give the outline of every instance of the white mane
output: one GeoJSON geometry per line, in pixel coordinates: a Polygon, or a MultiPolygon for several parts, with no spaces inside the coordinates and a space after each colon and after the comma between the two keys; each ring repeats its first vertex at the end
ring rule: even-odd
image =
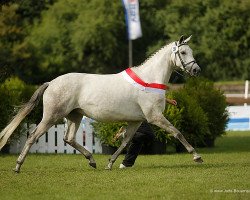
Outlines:
{"type": "Polygon", "coordinates": [[[168,44],[162,47],[157,51],[153,53],[141,64],[138,66],[145,66],[143,65],[154,63],[156,59],[157,59],[162,56],[159,55],[166,53],[165,52],[170,45],[171,47],[171,44],[168,44]]]}

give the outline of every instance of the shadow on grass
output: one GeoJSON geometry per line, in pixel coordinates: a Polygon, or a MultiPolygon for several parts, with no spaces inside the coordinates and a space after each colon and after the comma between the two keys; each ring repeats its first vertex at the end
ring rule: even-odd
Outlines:
{"type": "Polygon", "coordinates": [[[210,163],[208,164],[176,164],[172,165],[164,164],[155,165],[155,164],[144,167],[142,168],[147,169],[147,168],[150,169],[154,168],[157,169],[176,169],[174,170],[181,169],[213,169],[217,168],[218,169],[228,167],[237,167],[240,165],[237,163],[210,163]]]}

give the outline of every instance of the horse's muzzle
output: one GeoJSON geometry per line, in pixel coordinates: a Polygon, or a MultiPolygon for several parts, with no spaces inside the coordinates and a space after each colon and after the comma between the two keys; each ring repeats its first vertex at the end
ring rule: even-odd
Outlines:
{"type": "Polygon", "coordinates": [[[199,75],[201,71],[200,67],[196,64],[193,68],[192,66],[191,73],[191,75],[194,76],[198,76],[199,75]]]}

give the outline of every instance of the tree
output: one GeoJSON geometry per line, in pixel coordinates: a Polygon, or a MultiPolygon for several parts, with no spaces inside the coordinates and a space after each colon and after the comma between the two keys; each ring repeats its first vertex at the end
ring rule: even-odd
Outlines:
{"type": "MultiPolygon", "coordinates": [[[[95,0],[39,0],[35,1],[25,0],[3,1],[0,18],[1,34],[0,48],[5,50],[0,51],[1,77],[14,73],[29,83],[41,83],[62,74],[75,71],[93,73],[116,73],[128,67],[127,58],[127,40],[124,13],[121,1],[95,0]],[[11,34],[7,34],[6,30],[12,30],[11,34]]],[[[250,22],[250,2],[242,0],[231,1],[225,0],[192,0],[188,1],[178,0],[145,0],[140,2],[140,11],[143,37],[133,41],[133,49],[134,65],[138,65],[159,48],[171,41],[176,40],[182,35],[193,35],[191,46],[194,50],[194,56],[202,68],[202,75],[212,80],[250,79],[250,73],[249,67],[250,61],[249,54],[250,32],[249,28],[250,22]]]]}
{"type": "Polygon", "coordinates": [[[18,4],[11,4],[10,6],[6,5],[2,5],[1,7],[0,18],[0,47],[1,51],[0,56],[0,82],[2,82],[13,73],[14,69],[13,65],[14,65],[15,60],[14,62],[13,56],[17,41],[22,37],[22,29],[18,25],[19,16],[15,13],[18,8],[18,4]]]}
{"type": "Polygon", "coordinates": [[[37,23],[33,28],[29,37],[26,38],[26,41],[37,50],[35,55],[39,60],[38,66],[42,73],[41,79],[44,80],[50,79],[61,74],[74,71],[78,72],[99,73],[111,73],[120,71],[126,58],[125,44],[125,23],[122,15],[120,15],[121,7],[121,3],[106,1],[61,0],[52,5],[49,10],[43,13],[41,23],[37,23]]]}
{"type": "Polygon", "coordinates": [[[205,1],[201,0],[197,0],[185,1],[177,0],[171,2],[166,8],[160,11],[159,15],[161,19],[165,24],[164,34],[169,36],[169,38],[174,39],[183,34],[188,35],[193,35],[192,46],[194,50],[194,54],[202,68],[202,75],[214,81],[221,80],[250,79],[249,66],[250,60],[249,55],[249,50],[250,32],[248,28],[250,24],[250,3],[242,0],[234,1],[220,0],[209,0],[205,1]]]}
{"type": "Polygon", "coordinates": [[[248,28],[246,28],[250,26],[250,3],[245,7],[241,5],[245,2],[243,1],[221,1],[221,3],[218,7],[214,9],[209,8],[209,12],[204,16],[203,20],[204,22],[202,27],[203,29],[203,33],[201,37],[201,51],[205,58],[203,62],[206,67],[205,71],[205,75],[210,78],[214,80],[224,80],[245,79],[249,79],[250,77],[249,65],[250,61],[249,55],[250,51],[249,47],[250,37],[250,32],[248,28]],[[204,26],[207,24],[214,24],[211,26],[204,26]]]}
{"type": "Polygon", "coordinates": [[[52,0],[40,0],[36,1],[22,0],[15,0],[11,1],[6,1],[2,2],[1,6],[0,15],[0,46],[1,50],[0,55],[0,82],[3,82],[4,80],[12,75],[17,75],[23,79],[27,79],[26,77],[33,77],[31,66],[36,66],[36,60],[38,60],[31,56],[34,50],[28,43],[24,41],[29,32],[30,26],[32,26],[33,22],[40,17],[41,10],[47,9],[47,5],[52,3],[52,0]]]}

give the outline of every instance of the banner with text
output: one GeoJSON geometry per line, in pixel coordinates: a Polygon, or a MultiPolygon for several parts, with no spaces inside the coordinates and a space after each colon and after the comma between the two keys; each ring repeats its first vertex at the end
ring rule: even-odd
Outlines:
{"type": "Polygon", "coordinates": [[[139,1],[137,0],[122,0],[125,9],[125,13],[127,26],[128,32],[128,36],[130,40],[134,40],[142,36],[141,26],[139,12],[139,1]]]}

